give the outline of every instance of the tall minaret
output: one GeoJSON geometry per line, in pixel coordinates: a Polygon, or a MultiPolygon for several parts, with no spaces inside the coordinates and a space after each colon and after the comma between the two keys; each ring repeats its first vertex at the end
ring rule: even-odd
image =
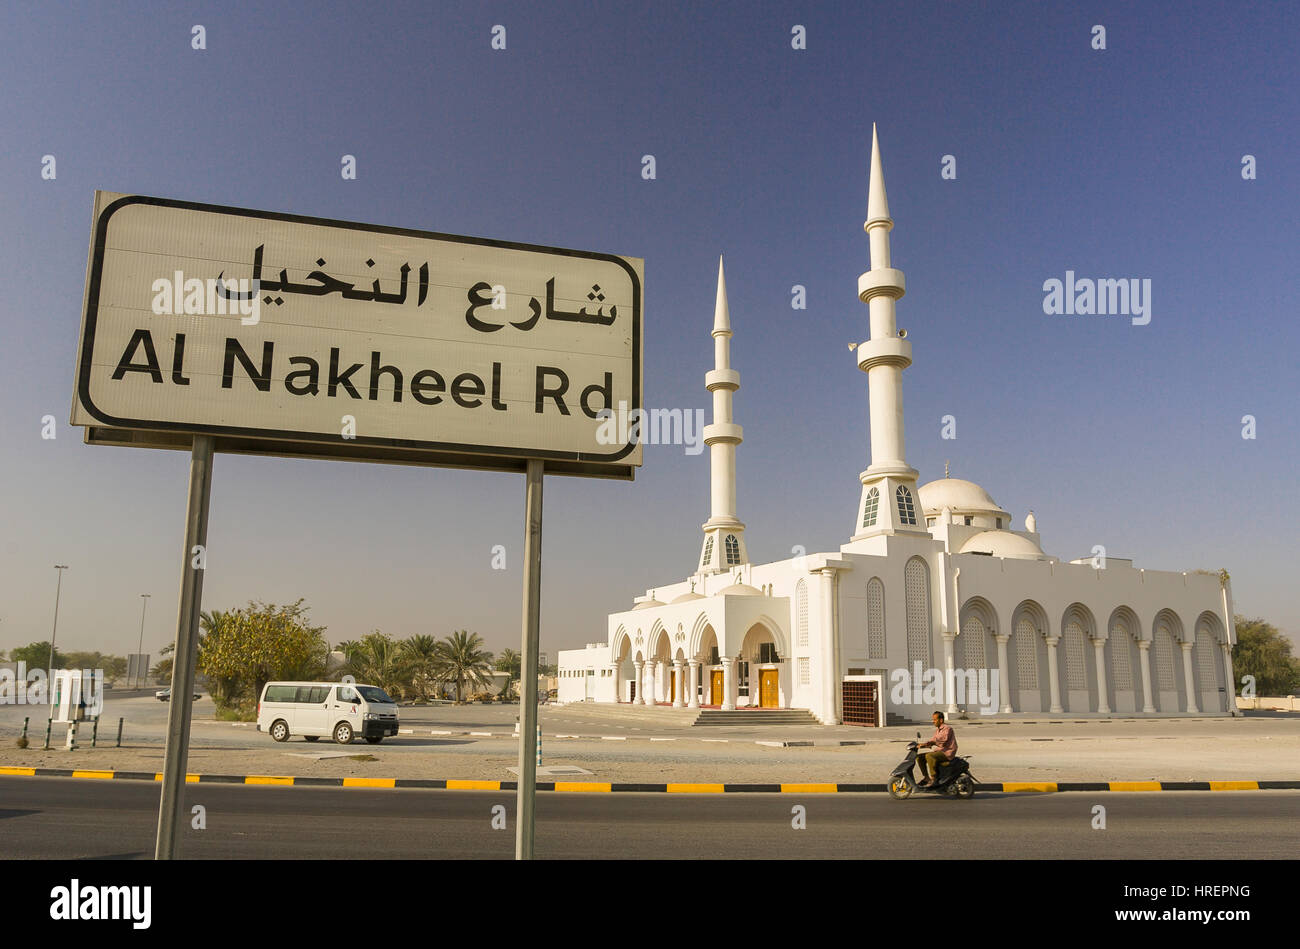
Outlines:
{"type": "Polygon", "coordinates": [[[860,475],[862,493],[854,524],[853,539],[892,533],[927,534],[916,488],[917,472],[905,461],[901,375],[912,362],[910,345],[896,327],[896,301],[905,294],[904,273],[891,267],[889,235],[894,223],[889,213],[878,141],[874,123],[867,218],[863,228],[869,236],[871,269],[859,277],[859,299],[869,306],[870,338],[856,346],[858,368],[868,373],[871,463],[860,475]]]}
{"type": "Polygon", "coordinates": [[[744,539],[744,525],[736,516],[736,448],[743,440],[743,429],[733,421],[733,394],[740,386],[739,372],[730,368],[729,351],[731,331],[722,260],[720,256],[713,334],[716,368],[706,373],[705,383],[713,398],[713,423],[704,427],[703,437],[710,450],[711,472],[711,517],[702,527],[705,534],[698,572],[705,574],[719,573],[749,561],[744,539]]]}

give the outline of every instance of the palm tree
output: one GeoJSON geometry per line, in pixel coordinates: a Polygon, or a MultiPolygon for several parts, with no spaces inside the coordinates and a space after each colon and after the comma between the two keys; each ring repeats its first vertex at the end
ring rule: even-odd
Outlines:
{"type": "Polygon", "coordinates": [[[428,698],[440,676],[441,666],[441,644],[431,635],[413,635],[400,643],[400,650],[413,688],[421,698],[428,698]]]}
{"type": "Polygon", "coordinates": [[[375,684],[395,697],[403,698],[408,680],[407,664],[402,654],[401,646],[388,636],[376,630],[362,638],[359,642],[346,644],[352,647],[344,652],[347,660],[345,668],[358,682],[375,684]]]}
{"type": "Polygon", "coordinates": [[[443,676],[454,681],[456,685],[458,704],[462,699],[464,685],[485,686],[490,682],[492,654],[482,649],[482,640],[480,636],[461,630],[448,636],[439,644],[442,648],[441,671],[443,676]]]}

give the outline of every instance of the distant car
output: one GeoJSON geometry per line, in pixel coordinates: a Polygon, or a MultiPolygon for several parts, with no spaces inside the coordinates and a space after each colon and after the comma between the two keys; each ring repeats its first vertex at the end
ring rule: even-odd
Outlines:
{"type": "MultiPolygon", "coordinates": [[[[171,694],[171,687],[155,692],[155,697],[160,701],[165,702],[169,701],[171,694]]],[[[198,692],[193,695],[194,700],[198,700],[202,697],[198,692]]]]}

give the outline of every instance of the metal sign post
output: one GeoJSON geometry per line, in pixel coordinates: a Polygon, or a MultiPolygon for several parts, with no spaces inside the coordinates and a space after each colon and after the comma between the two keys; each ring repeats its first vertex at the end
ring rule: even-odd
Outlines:
{"type": "Polygon", "coordinates": [[[538,737],[538,671],[541,570],[543,461],[529,459],[526,470],[525,549],[524,554],[521,695],[520,737],[516,817],[517,821],[516,860],[531,860],[534,856],[536,777],[538,737]]]}
{"type": "Polygon", "coordinates": [[[214,448],[214,439],[207,435],[194,435],[191,459],[181,585],[161,797],[155,855],[158,860],[175,859],[177,841],[182,832],[184,814],[180,806],[186,776],[193,698],[193,691],[206,546],[214,448]]]}

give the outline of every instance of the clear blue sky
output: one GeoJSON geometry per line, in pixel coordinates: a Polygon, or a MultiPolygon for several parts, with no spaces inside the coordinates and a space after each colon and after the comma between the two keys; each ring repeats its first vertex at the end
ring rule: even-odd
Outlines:
{"type": "MultiPolygon", "coordinates": [[[[644,257],[646,404],[704,409],[717,255],[725,253],[740,391],[739,510],[755,562],[838,546],[849,537],[867,455],[866,383],[846,345],[868,335],[855,281],[867,265],[865,211],[871,122],[878,122],[892,213],[894,263],[908,274],[898,316],[915,347],[904,381],[908,459],[928,481],[944,471],[980,482],[1020,523],[1032,506],[1049,552],[1070,560],[1098,545],[1151,569],[1229,568],[1239,609],[1297,633],[1297,415],[1300,19],[1293,4],[952,3],[885,4],[462,4],[7,4],[0,12],[0,328],[0,649],[49,637],[57,562],[65,564],[59,643],[121,653],[135,648],[141,592],[152,593],[145,639],[150,652],[174,637],[187,455],[85,446],[68,425],[93,192],[97,188],[644,257]],[[1081,276],[1150,278],[1152,321],[1044,315],[1042,283],[1071,269],[1081,276]],[[340,178],[341,155],[357,156],[358,180],[340,178]],[[958,439],[940,440],[940,418],[955,415],[958,439]],[[1242,155],[1256,155],[1258,180],[1242,180],[1242,155]],[[807,287],[807,310],[790,308],[792,285],[807,287]],[[190,49],[193,24],[205,25],[207,50],[190,49]],[[493,25],[506,26],[507,50],[490,49],[493,25]],[[1107,50],[1091,49],[1092,25],[1105,25],[1107,50]],[[56,440],[39,437],[45,414],[59,420],[56,440]],[[793,25],[806,26],[807,50],[791,49],[793,25]],[[656,156],[657,180],[641,179],[644,154],[656,156]],[[56,156],[57,179],[40,178],[45,154],[56,156]],[[1257,418],[1257,439],[1240,437],[1245,414],[1257,418]],[[957,158],[956,180],[939,175],[946,154],[957,158]]],[[[305,598],[334,643],[377,628],[397,636],[474,629],[495,649],[519,645],[523,477],[344,463],[217,456],[204,606],[305,598]],[[507,546],[509,571],[489,569],[494,544],[507,546]]],[[[693,569],[708,508],[707,456],[651,445],[635,483],[547,479],[542,647],[548,652],[604,638],[604,615],[693,569]]]]}

